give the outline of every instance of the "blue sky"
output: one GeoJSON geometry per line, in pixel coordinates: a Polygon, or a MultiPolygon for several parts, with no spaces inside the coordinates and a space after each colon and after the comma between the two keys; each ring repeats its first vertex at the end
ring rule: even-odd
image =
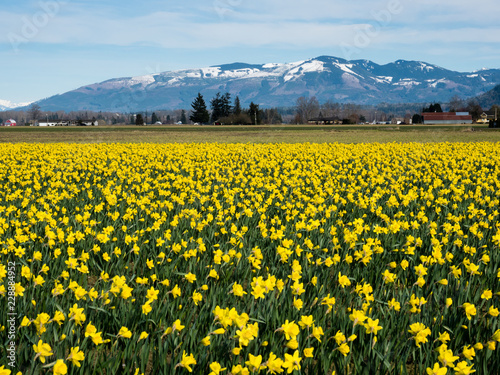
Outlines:
{"type": "Polygon", "coordinates": [[[352,59],[368,59],[382,65],[399,59],[425,61],[448,69],[468,72],[483,68],[500,68],[500,2],[496,0],[465,1],[461,0],[383,0],[266,0],[179,0],[173,1],[145,0],[100,1],[18,0],[1,3],[0,13],[3,29],[0,33],[0,98],[16,102],[32,101],[68,91],[81,86],[117,77],[136,76],[171,70],[202,67],[233,62],[263,63],[274,62],[293,62],[323,55],[352,59]]]}

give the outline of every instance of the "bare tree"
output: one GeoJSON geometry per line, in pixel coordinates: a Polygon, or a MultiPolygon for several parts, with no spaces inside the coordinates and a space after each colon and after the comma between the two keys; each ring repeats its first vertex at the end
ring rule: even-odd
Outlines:
{"type": "Polygon", "coordinates": [[[343,117],[344,119],[348,119],[351,123],[358,123],[360,117],[359,113],[361,109],[360,105],[349,103],[347,103],[343,105],[343,117]]]}
{"type": "Polygon", "coordinates": [[[307,123],[308,120],[318,114],[319,110],[319,103],[315,96],[308,99],[302,96],[297,99],[296,106],[296,120],[301,123],[307,123]]]}
{"type": "Polygon", "coordinates": [[[30,119],[31,119],[35,121],[39,119],[41,115],[41,109],[39,105],[35,103],[33,103],[30,107],[28,112],[30,119]]]}
{"type": "Polygon", "coordinates": [[[470,114],[472,117],[473,121],[477,121],[483,111],[483,110],[476,98],[472,98],[468,100],[467,105],[467,110],[470,114]]]}
{"type": "Polygon", "coordinates": [[[339,117],[340,113],[341,107],[339,103],[333,102],[330,100],[326,101],[321,107],[322,114],[326,117],[339,117]]]}
{"type": "Polygon", "coordinates": [[[452,112],[461,112],[466,111],[466,104],[459,96],[455,95],[450,99],[449,106],[449,111],[452,112]]]}

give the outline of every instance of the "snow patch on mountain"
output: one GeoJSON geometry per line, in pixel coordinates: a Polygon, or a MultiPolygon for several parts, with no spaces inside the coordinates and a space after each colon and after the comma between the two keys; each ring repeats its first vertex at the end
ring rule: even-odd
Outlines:
{"type": "Polygon", "coordinates": [[[251,77],[255,77],[262,76],[263,73],[259,69],[255,68],[246,68],[242,69],[237,69],[232,71],[230,70],[224,72],[219,76],[222,78],[238,78],[251,77]]]}
{"type": "Polygon", "coordinates": [[[303,72],[322,72],[325,70],[324,66],[324,62],[319,61],[315,60],[312,60],[301,65],[301,68],[303,72]]]}
{"type": "Polygon", "coordinates": [[[265,69],[270,69],[279,67],[284,65],[285,64],[275,63],[268,63],[261,66],[265,69]]]}
{"type": "Polygon", "coordinates": [[[219,73],[221,72],[221,68],[219,67],[210,67],[206,68],[203,68],[201,69],[203,78],[214,78],[218,77],[219,73]]]}
{"type": "Polygon", "coordinates": [[[389,76],[378,76],[376,77],[370,77],[373,79],[377,82],[380,83],[392,83],[393,79],[393,77],[389,76]]]}
{"type": "Polygon", "coordinates": [[[148,75],[133,77],[130,79],[130,84],[131,86],[139,84],[146,86],[150,84],[155,82],[155,80],[154,75],[150,74],[151,75],[148,75]]]}
{"type": "Polygon", "coordinates": [[[336,66],[339,68],[343,71],[350,74],[358,76],[359,77],[363,77],[351,70],[353,68],[353,64],[348,64],[334,63],[332,64],[336,66]]]}
{"type": "Polygon", "coordinates": [[[291,68],[287,73],[284,78],[285,82],[289,81],[293,79],[296,79],[302,76],[306,73],[313,73],[318,72],[316,73],[322,72],[325,70],[324,66],[324,62],[316,60],[312,60],[308,61],[304,61],[299,63],[291,64],[286,65],[293,65],[297,64],[296,66],[291,68]]]}
{"type": "Polygon", "coordinates": [[[3,111],[13,109],[20,107],[28,106],[29,105],[34,102],[15,103],[11,101],[7,100],[0,99],[0,111],[3,111]]]}
{"type": "Polygon", "coordinates": [[[202,74],[200,72],[196,71],[189,71],[186,73],[186,77],[191,78],[201,78],[202,76],[202,74]]]}
{"type": "Polygon", "coordinates": [[[403,79],[398,82],[393,83],[393,85],[398,86],[404,86],[408,87],[409,86],[420,85],[423,83],[407,78],[405,79],[403,79]]]}
{"type": "Polygon", "coordinates": [[[442,79],[436,80],[434,81],[436,82],[431,83],[430,86],[435,88],[440,83],[444,83],[445,85],[448,81],[447,79],[443,78],[442,79]]]}
{"type": "Polygon", "coordinates": [[[435,69],[434,66],[432,66],[422,62],[420,62],[420,66],[422,71],[427,70],[427,72],[428,72],[435,69]]]}

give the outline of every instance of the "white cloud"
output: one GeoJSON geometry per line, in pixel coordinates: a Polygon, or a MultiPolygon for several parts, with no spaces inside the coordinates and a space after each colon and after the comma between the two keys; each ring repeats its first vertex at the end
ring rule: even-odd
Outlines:
{"type": "Polygon", "coordinates": [[[98,2],[94,1],[66,3],[54,17],[49,17],[46,23],[27,35],[35,16],[41,11],[38,7],[24,13],[0,12],[4,28],[9,32],[0,33],[0,42],[9,43],[13,35],[34,43],[131,46],[138,45],[153,45],[165,48],[222,48],[246,45],[254,47],[274,45],[293,46],[299,48],[330,47],[352,42],[367,25],[377,32],[370,36],[370,44],[409,44],[431,41],[442,43],[457,42],[500,43],[496,17],[500,10],[500,2],[492,0],[481,0],[481,8],[488,12],[476,12],[479,4],[460,0],[444,0],[437,3],[430,0],[413,1],[407,0],[367,0],[347,1],[317,0],[306,2],[302,0],[237,0],[191,1],[169,5],[159,1],[147,0],[139,15],[122,14],[119,7],[127,4],[120,5],[115,2],[98,2]]]}
{"type": "MultiPolygon", "coordinates": [[[[59,17],[38,30],[33,36],[29,38],[31,42],[61,44],[69,43],[76,44],[102,44],[124,46],[139,44],[147,44],[159,46],[166,48],[217,48],[246,45],[253,46],[284,44],[295,46],[327,46],[336,45],[345,38],[356,32],[356,25],[344,25],[296,21],[268,23],[257,22],[241,24],[233,22],[195,23],[179,14],[163,12],[156,12],[149,15],[121,20],[111,20],[89,15],[59,17]]],[[[26,37],[23,33],[23,25],[12,23],[8,28],[21,37],[26,37]]],[[[3,19],[27,19],[22,16],[0,14],[3,19]]],[[[9,36],[0,34],[0,41],[9,42],[9,36]]]]}
{"type": "Polygon", "coordinates": [[[386,9],[364,24],[355,22],[348,24],[334,22],[295,20],[282,20],[271,22],[254,21],[242,23],[229,19],[223,22],[199,23],[193,21],[192,17],[183,14],[160,11],[143,16],[120,19],[110,19],[101,14],[62,15],[52,19],[33,33],[26,34],[26,30],[33,30],[29,16],[2,12],[0,14],[9,33],[0,34],[0,42],[9,42],[13,35],[38,43],[61,44],[70,43],[74,44],[132,46],[138,44],[154,45],[165,48],[186,48],[190,49],[209,48],[220,48],[247,45],[252,47],[275,45],[295,46],[304,48],[317,47],[330,47],[352,42],[364,29],[370,34],[370,43],[397,44],[410,44],[427,42],[442,43],[474,42],[481,43],[500,43],[500,31],[496,26],[469,27],[464,23],[459,23],[458,27],[443,29],[441,23],[439,32],[428,26],[432,19],[418,25],[408,24],[399,25],[401,21],[396,14],[386,22],[384,16],[390,14],[386,9]]]}
{"type": "Polygon", "coordinates": [[[379,37],[374,40],[375,43],[391,44],[398,45],[412,45],[419,49],[424,46],[433,47],[440,46],[444,47],[450,44],[456,44],[452,47],[460,49],[460,44],[464,45],[471,43],[477,43],[482,45],[487,44],[500,44],[500,27],[492,27],[487,29],[483,28],[465,27],[461,28],[437,31],[424,28],[417,30],[410,28],[405,28],[397,29],[396,33],[392,30],[382,30],[379,37]]]}

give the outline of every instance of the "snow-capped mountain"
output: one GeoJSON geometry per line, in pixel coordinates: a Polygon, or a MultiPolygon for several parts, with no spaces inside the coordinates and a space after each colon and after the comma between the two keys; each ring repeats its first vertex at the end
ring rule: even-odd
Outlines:
{"type": "Polygon", "coordinates": [[[445,102],[455,95],[463,98],[476,96],[491,89],[500,82],[500,69],[489,69],[468,73],[452,71],[425,62],[400,60],[382,66],[367,60],[355,60],[351,61],[329,56],[322,56],[312,59],[290,63],[278,63],[256,64],[235,63],[204,68],[172,71],[136,77],[118,78],[82,87],[75,90],[39,101],[42,110],[68,110],[121,111],[125,112],[164,109],[189,108],[197,93],[201,92],[207,102],[218,92],[227,92],[240,97],[242,105],[247,106],[252,101],[264,107],[279,106],[293,106],[299,96],[316,96],[319,101],[352,102],[362,104],[417,102],[445,102]]]}
{"type": "Polygon", "coordinates": [[[19,107],[23,107],[27,106],[31,104],[31,102],[19,103],[14,103],[10,101],[0,99],[0,111],[6,111],[4,110],[14,109],[19,107]]]}

